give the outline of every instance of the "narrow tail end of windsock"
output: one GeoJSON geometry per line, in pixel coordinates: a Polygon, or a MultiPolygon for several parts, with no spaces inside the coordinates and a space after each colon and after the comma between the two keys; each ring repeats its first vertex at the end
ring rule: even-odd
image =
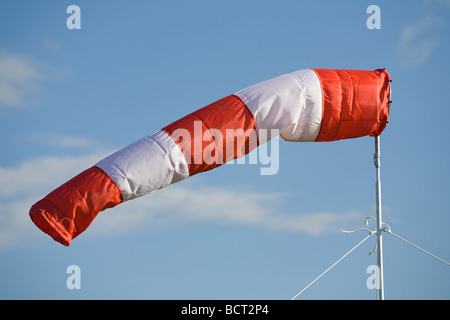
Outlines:
{"type": "Polygon", "coordinates": [[[34,204],[30,209],[29,214],[31,219],[39,229],[50,236],[56,241],[66,246],[70,246],[71,240],[83,232],[91,223],[100,211],[113,207],[122,202],[122,195],[120,190],[113,180],[102,170],[95,166],[82,172],[50,193],[45,197],[34,204]]]}
{"type": "Polygon", "coordinates": [[[72,239],[71,235],[67,232],[63,226],[61,226],[59,221],[51,217],[59,216],[58,209],[51,202],[44,198],[32,206],[29,212],[30,218],[39,229],[50,236],[56,241],[66,246],[69,246],[72,239]]]}

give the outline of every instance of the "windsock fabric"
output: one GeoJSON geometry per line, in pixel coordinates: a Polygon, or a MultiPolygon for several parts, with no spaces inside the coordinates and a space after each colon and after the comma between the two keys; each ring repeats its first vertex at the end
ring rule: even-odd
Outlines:
{"type": "Polygon", "coordinates": [[[276,135],[287,141],[300,142],[328,141],[378,135],[384,130],[388,121],[390,101],[390,75],[383,69],[372,71],[350,70],[305,69],[277,77],[257,84],[237,92],[196,111],[143,138],[107,157],[53,191],[30,208],[30,217],[37,226],[55,240],[68,246],[72,240],[86,229],[100,211],[162,188],[201,172],[213,169],[229,161],[243,156],[261,144],[265,143],[276,135]]]}

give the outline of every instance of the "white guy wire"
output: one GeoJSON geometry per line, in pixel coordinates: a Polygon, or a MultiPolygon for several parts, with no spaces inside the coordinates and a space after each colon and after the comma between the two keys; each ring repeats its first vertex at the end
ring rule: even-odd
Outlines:
{"type": "Polygon", "coordinates": [[[293,300],[302,293],[309,287],[318,280],[336,265],[348,255],[365,241],[371,236],[373,235],[373,232],[370,232],[366,237],[349,251],[332,265],[321,274],[303,289],[292,298],[291,300],[293,300]]]}
{"type": "Polygon", "coordinates": [[[403,241],[412,246],[416,248],[438,260],[450,266],[450,263],[438,257],[423,249],[405,239],[393,233],[392,232],[389,228],[388,230],[382,230],[403,241]]]}

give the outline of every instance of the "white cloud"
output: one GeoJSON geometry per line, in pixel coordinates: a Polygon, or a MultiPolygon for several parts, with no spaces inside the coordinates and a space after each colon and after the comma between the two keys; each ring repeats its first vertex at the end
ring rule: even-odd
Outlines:
{"type": "Polygon", "coordinates": [[[423,1],[426,5],[431,6],[429,5],[442,4],[445,6],[450,7],[450,0],[425,0],[423,1]]]}
{"type": "Polygon", "coordinates": [[[49,38],[45,38],[43,41],[43,47],[55,53],[61,53],[62,51],[62,45],[59,43],[49,38]]]}
{"type": "MultiPolygon", "coordinates": [[[[196,181],[184,184],[181,182],[137,199],[132,200],[100,213],[92,225],[83,236],[102,235],[114,235],[147,230],[157,226],[208,221],[221,224],[236,224],[262,228],[277,232],[296,232],[311,235],[318,235],[335,231],[355,219],[362,220],[362,215],[352,212],[343,213],[325,212],[308,214],[283,212],[283,204],[290,195],[273,192],[261,193],[238,189],[207,187],[196,181]]],[[[35,202],[79,172],[91,166],[106,155],[97,153],[84,156],[60,158],[50,157],[34,159],[11,168],[0,167],[0,251],[31,243],[38,235],[42,236],[42,232],[35,227],[28,216],[29,209],[35,202]]]]}
{"type": "Polygon", "coordinates": [[[81,148],[85,149],[102,148],[101,143],[90,138],[82,136],[77,136],[58,133],[35,133],[27,139],[35,144],[57,147],[62,148],[81,148]]]}
{"type": "Polygon", "coordinates": [[[68,180],[78,173],[88,168],[104,157],[110,152],[106,152],[77,157],[49,157],[37,158],[20,164],[14,167],[0,167],[0,250],[7,250],[15,247],[32,243],[32,238],[41,232],[40,230],[33,225],[28,215],[29,210],[33,204],[55,188],[68,180]]]}
{"type": "Polygon", "coordinates": [[[0,251],[11,249],[20,246],[33,244],[33,236],[37,235],[36,229],[32,224],[28,214],[27,214],[30,208],[29,204],[34,202],[36,198],[32,196],[26,196],[10,201],[0,201],[0,251]]]}
{"type": "Polygon", "coordinates": [[[101,213],[90,228],[89,234],[95,234],[114,235],[183,223],[191,223],[208,221],[220,224],[233,225],[245,225],[264,229],[275,232],[292,232],[316,236],[335,232],[346,226],[351,222],[363,220],[363,215],[355,212],[338,213],[332,212],[325,212],[305,214],[300,212],[293,214],[283,212],[283,208],[280,204],[290,196],[271,192],[261,193],[223,188],[200,186],[190,188],[177,184],[167,188],[131,201],[126,202],[114,208],[101,213]]]}
{"type": "Polygon", "coordinates": [[[43,78],[43,74],[41,70],[43,65],[35,59],[26,55],[22,55],[12,54],[3,50],[0,50],[0,108],[15,107],[21,107],[26,106],[33,102],[33,100],[40,87],[40,83],[43,78]]]}
{"type": "Polygon", "coordinates": [[[55,184],[62,184],[74,175],[91,166],[107,155],[104,153],[77,157],[46,157],[34,159],[30,161],[22,163],[15,167],[0,167],[0,199],[4,199],[17,196],[35,194],[56,187],[55,184]]]}
{"type": "Polygon", "coordinates": [[[88,147],[94,144],[95,143],[91,140],[87,138],[83,137],[63,136],[60,136],[58,137],[53,137],[53,139],[51,139],[50,143],[56,146],[63,147],[69,147],[67,148],[76,147],[88,147]]]}
{"type": "Polygon", "coordinates": [[[415,24],[409,25],[402,29],[396,50],[397,57],[403,67],[414,67],[425,63],[431,56],[437,47],[437,41],[431,37],[431,33],[436,27],[442,24],[442,19],[433,15],[429,14],[415,24]]]}

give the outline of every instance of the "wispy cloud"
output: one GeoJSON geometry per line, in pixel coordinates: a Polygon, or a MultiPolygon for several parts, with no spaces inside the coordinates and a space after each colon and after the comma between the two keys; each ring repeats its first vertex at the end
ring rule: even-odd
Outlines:
{"type": "MultiPolygon", "coordinates": [[[[204,186],[201,182],[195,181],[193,188],[191,182],[185,185],[181,182],[149,195],[127,202],[101,213],[83,236],[103,234],[111,236],[150,229],[156,226],[209,221],[214,223],[236,225],[245,225],[277,232],[295,232],[311,235],[319,235],[330,232],[334,232],[349,222],[362,219],[362,215],[354,212],[339,213],[331,212],[310,213],[294,212],[283,212],[282,204],[290,195],[273,192],[259,192],[236,189],[204,186]]],[[[32,243],[37,236],[42,236],[42,232],[36,228],[28,217],[28,211],[32,204],[78,173],[94,164],[108,154],[95,153],[86,156],[59,158],[51,157],[33,159],[14,167],[0,169],[0,251],[32,243]]]]}
{"type": "Polygon", "coordinates": [[[54,184],[61,184],[82,170],[86,169],[94,164],[107,154],[100,153],[98,154],[93,154],[77,157],[46,157],[38,158],[22,163],[15,167],[0,167],[0,199],[6,199],[11,197],[15,197],[23,195],[32,195],[50,189],[58,186],[54,184]]]}
{"type": "Polygon", "coordinates": [[[351,221],[362,220],[362,215],[355,212],[338,213],[334,212],[326,212],[305,214],[300,212],[294,213],[283,212],[282,200],[286,200],[289,195],[272,192],[263,193],[222,188],[201,186],[190,188],[178,184],[161,191],[157,191],[158,195],[150,195],[124,203],[105,214],[98,216],[98,220],[90,233],[113,234],[164,225],[208,221],[221,224],[253,226],[276,232],[293,232],[311,235],[319,235],[337,231],[351,221]]]}
{"type": "Polygon", "coordinates": [[[85,136],[71,135],[66,134],[62,133],[34,133],[27,139],[36,144],[55,147],[62,148],[74,148],[85,149],[102,148],[101,143],[85,136]]]}
{"type": "Polygon", "coordinates": [[[59,43],[49,38],[45,38],[43,41],[43,47],[47,49],[52,52],[57,53],[61,53],[62,51],[62,45],[59,43]]]}
{"type": "Polygon", "coordinates": [[[0,49],[0,108],[19,107],[27,106],[33,103],[35,96],[40,88],[40,84],[43,78],[42,68],[43,64],[30,56],[26,55],[13,54],[0,49]]]}
{"type": "Polygon", "coordinates": [[[434,30],[443,23],[442,19],[431,14],[429,14],[421,20],[414,24],[406,26],[401,30],[400,37],[397,44],[396,51],[397,58],[403,67],[414,67],[425,63],[431,56],[437,47],[437,42],[432,35],[432,31],[434,30]]]}
{"type": "Polygon", "coordinates": [[[450,0],[423,0],[423,1],[426,5],[443,4],[443,5],[449,7],[450,9],[450,0]]]}

